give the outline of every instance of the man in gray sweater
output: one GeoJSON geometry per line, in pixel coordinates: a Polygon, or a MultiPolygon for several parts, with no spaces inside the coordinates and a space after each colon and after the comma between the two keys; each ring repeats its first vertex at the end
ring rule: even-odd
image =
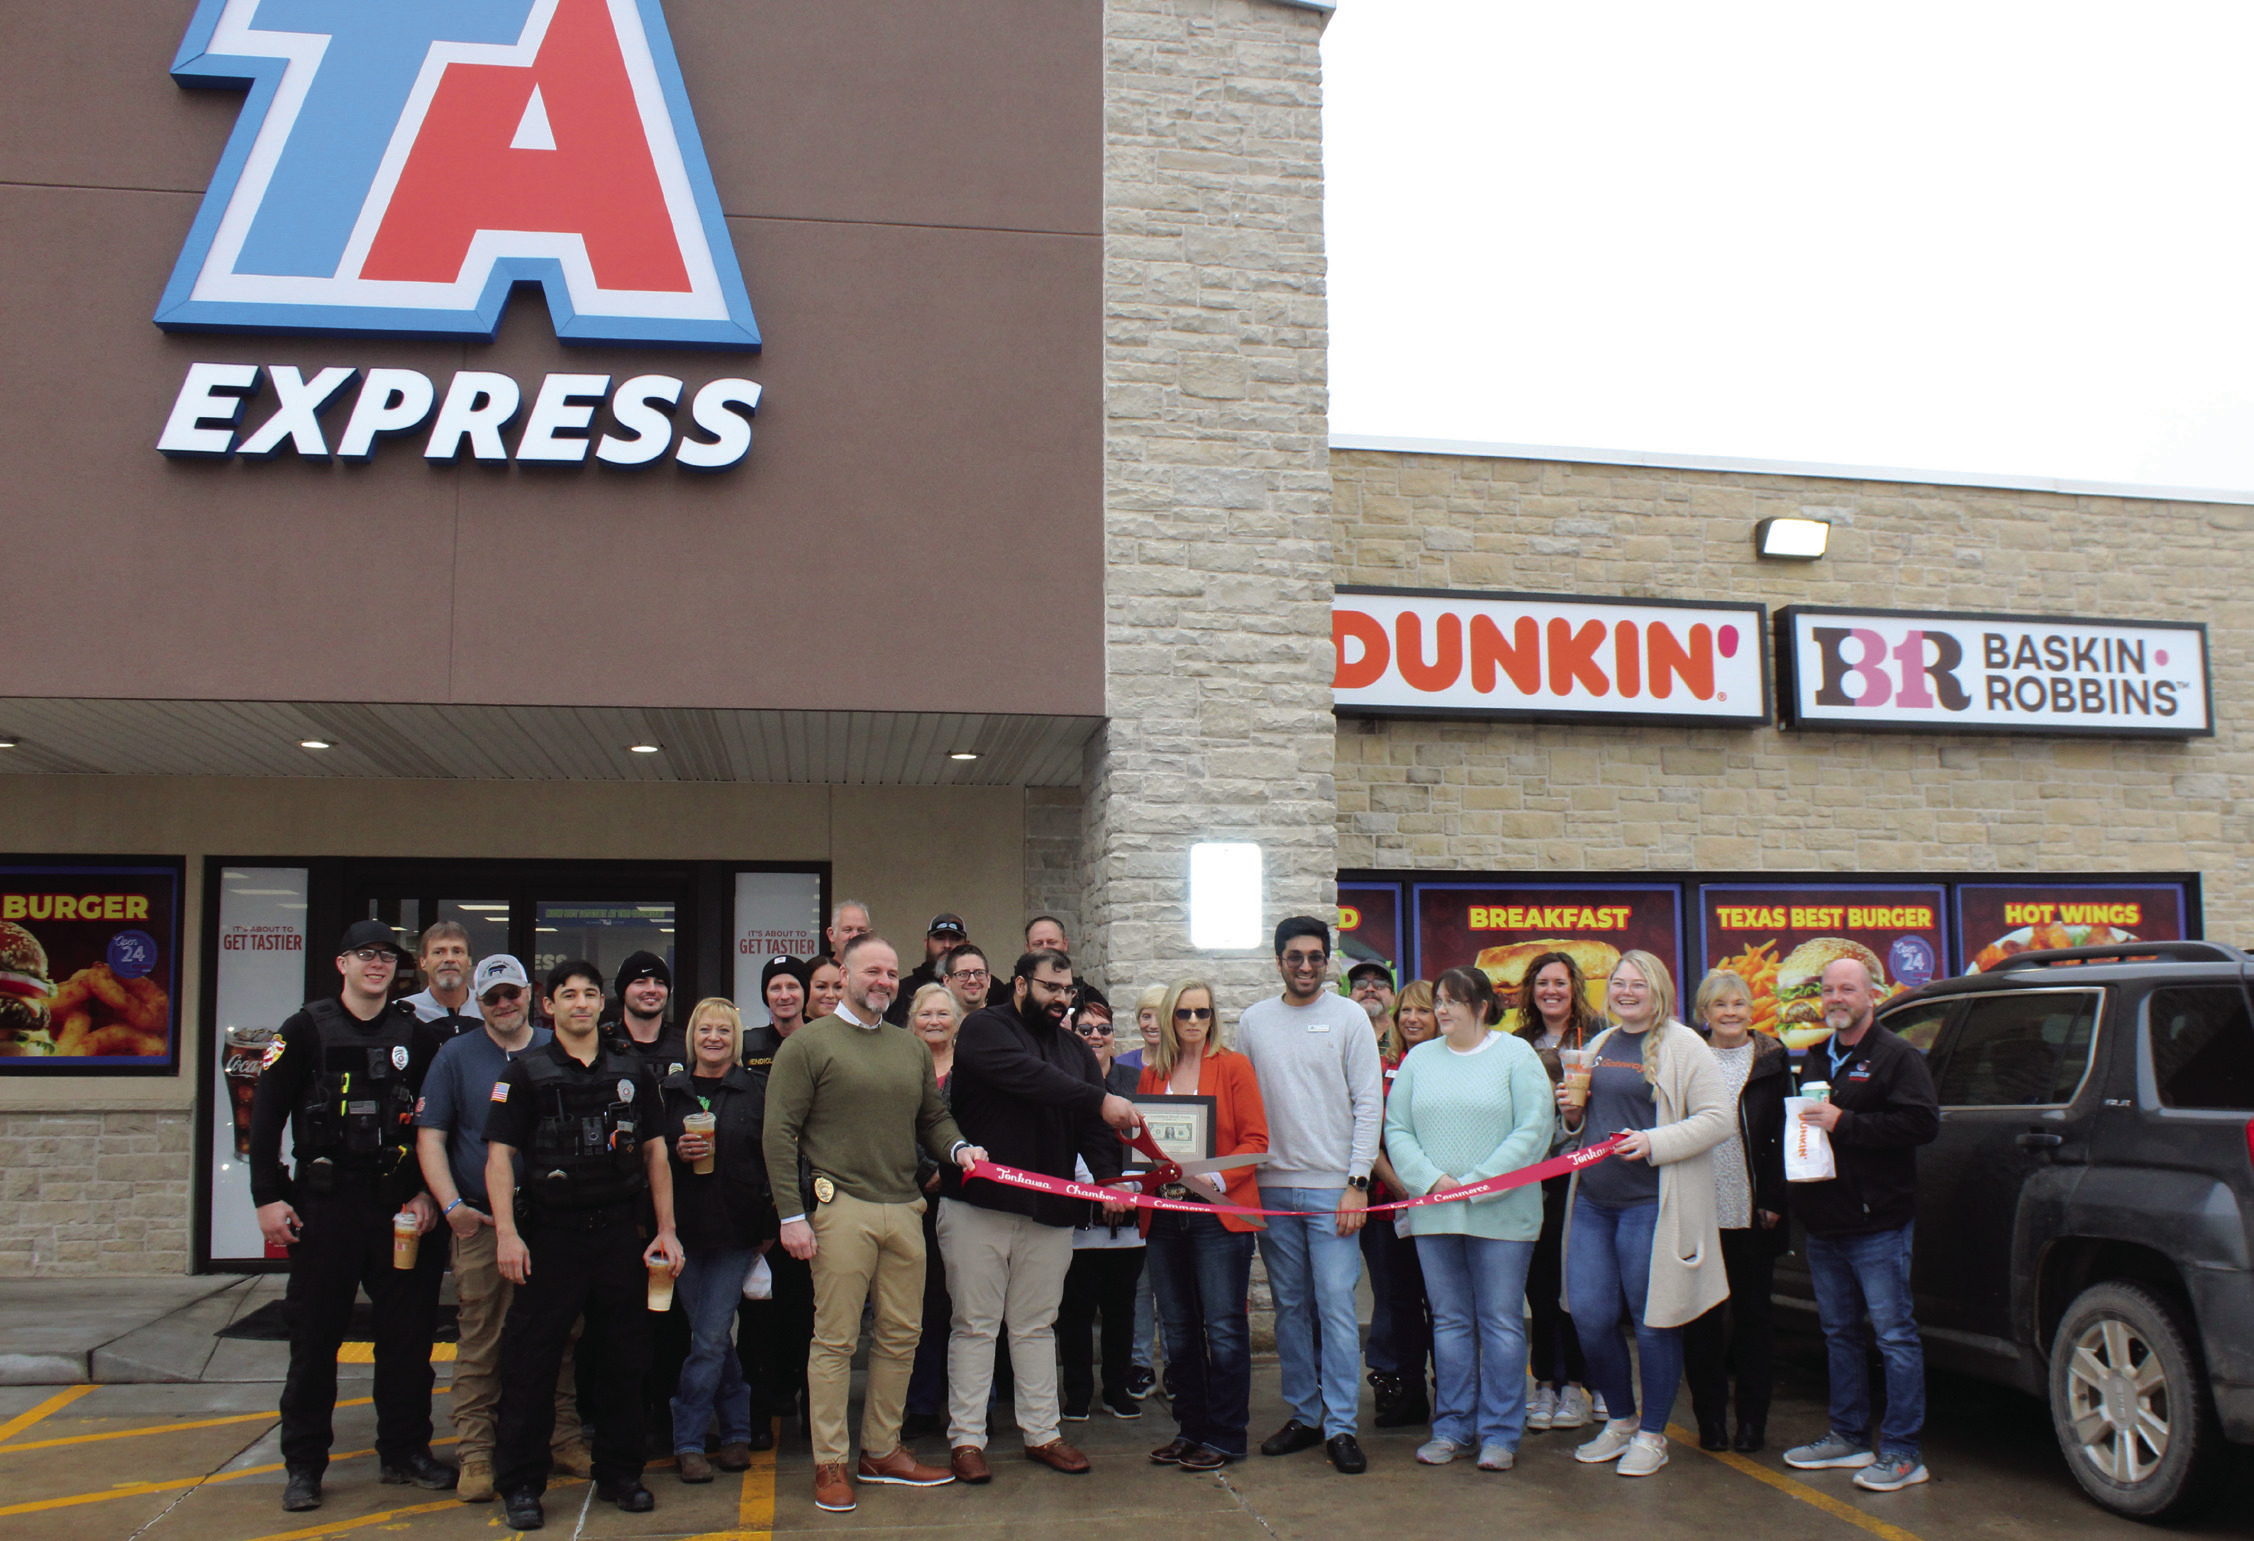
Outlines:
{"type": "Polygon", "coordinates": [[[1382,1069],[1366,1011],[1329,988],[1330,929],[1314,917],[1294,916],[1277,925],[1274,944],[1284,993],[1248,1006],[1239,1021],[1235,1046],[1251,1060],[1267,1115],[1270,1159],[1261,1172],[1260,1199],[1264,1208],[1317,1212],[1305,1218],[1272,1217],[1260,1240],[1275,1304],[1283,1393],[1293,1415],[1261,1448],[1264,1455],[1282,1456],[1323,1443],[1336,1470],[1351,1475],[1367,1469],[1357,1438],[1360,1342],[1356,1294],[1362,1269],[1359,1242],[1383,1121],[1382,1069]]]}

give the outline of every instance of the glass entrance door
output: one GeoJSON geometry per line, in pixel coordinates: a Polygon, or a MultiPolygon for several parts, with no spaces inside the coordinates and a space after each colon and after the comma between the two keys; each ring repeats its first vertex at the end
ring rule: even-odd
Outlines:
{"type": "Polygon", "coordinates": [[[629,955],[645,950],[664,959],[670,972],[678,978],[676,905],[669,901],[645,902],[566,899],[536,898],[533,908],[534,957],[531,971],[536,978],[558,963],[571,959],[590,960],[602,970],[607,988],[629,955]]]}

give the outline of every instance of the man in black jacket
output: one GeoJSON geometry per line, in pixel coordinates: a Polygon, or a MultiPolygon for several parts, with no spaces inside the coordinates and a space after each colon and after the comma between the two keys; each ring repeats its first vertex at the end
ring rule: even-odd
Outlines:
{"type": "Polygon", "coordinates": [[[1801,1120],[1828,1133],[1837,1172],[1832,1180],[1797,1185],[1793,1203],[1807,1233],[1807,1259],[1828,1351],[1831,1430],[1824,1438],[1786,1452],[1786,1463],[1800,1469],[1853,1468],[1857,1487],[1887,1492],[1929,1480],[1919,1450],[1925,1406],[1922,1347],[1914,1317],[1910,1281],[1916,1186],[1915,1147],[1935,1140],[1939,1126],[1937,1098],[1921,1052],[1872,1020],[1878,991],[1865,962],[1853,956],[1833,960],[1821,973],[1822,1007],[1833,1036],[1807,1054],[1802,1082],[1829,1081],[1829,1100],[1802,1109],[1801,1120]],[[1865,1313],[1877,1337],[1885,1373],[1887,1404],[1873,1450],[1865,1313]]]}
{"type": "MultiPolygon", "coordinates": [[[[983,1455],[997,1333],[1007,1322],[1015,1387],[1015,1410],[1029,1459],[1066,1473],[1086,1473],[1088,1460],[1059,1437],[1058,1375],[1053,1326],[1072,1259],[1072,1229],[1084,1209],[1080,1201],[987,1181],[967,1181],[949,1171],[936,1226],[954,1309],[948,1361],[951,1467],[959,1481],[982,1483],[992,1475],[983,1455]]],[[[1106,1091],[1096,1056],[1064,1023],[1075,994],[1070,958],[1058,951],[1036,951],[1021,956],[1014,971],[1012,1003],[972,1013],[959,1032],[948,1092],[963,1138],[986,1149],[995,1163],[1070,1181],[1079,1156],[1099,1182],[1122,1171],[1124,1148],[1112,1130],[1132,1130],[1140,1122],[1131,1101],[1106,1091]]]]}

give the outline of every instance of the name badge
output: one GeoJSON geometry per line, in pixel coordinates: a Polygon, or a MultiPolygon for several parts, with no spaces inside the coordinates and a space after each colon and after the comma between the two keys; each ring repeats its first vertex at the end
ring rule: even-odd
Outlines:
{"type": "Polygon", "coordinates": [[[1328,1022],[1318,1021],[1310,1024],[1307,1031],[1326,1033],[1331,1030],[1331,1026],[1328,1022]]]}

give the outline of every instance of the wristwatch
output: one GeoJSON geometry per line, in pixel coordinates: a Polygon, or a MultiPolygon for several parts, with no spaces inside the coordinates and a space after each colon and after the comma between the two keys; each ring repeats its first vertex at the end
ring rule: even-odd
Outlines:
{"type": "Polygon", "coordinates": [[[1367,1192],[1370,1187],[1370,1177],[1365,1176],[1350,1176],[1347,1180],[1347,1187],[1358,1191],[1367,1192]]]}

